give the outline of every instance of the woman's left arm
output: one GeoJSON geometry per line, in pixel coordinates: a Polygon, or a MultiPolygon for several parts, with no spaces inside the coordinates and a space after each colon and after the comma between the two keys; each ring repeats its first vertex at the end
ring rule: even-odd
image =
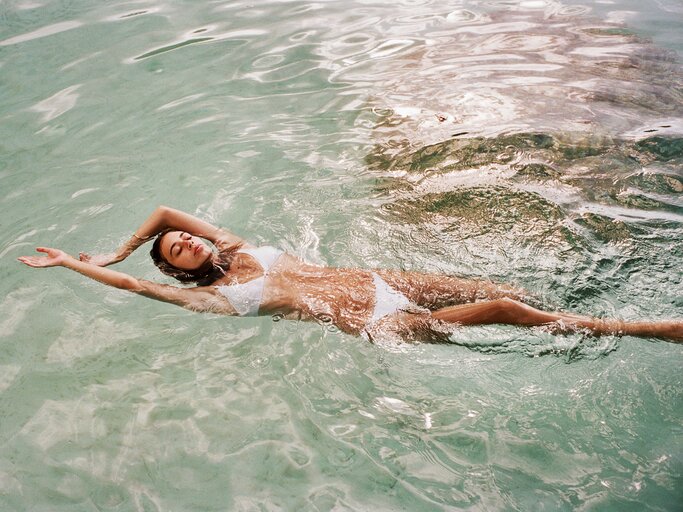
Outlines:
{"type": "Polygon", "coordinates": [[[99,266],[106,266],[123,261],[139,247],[155,236],[165,230],[167,224],[166,219],[167,209],[161,205],[155,209],[152,213],[133,234],[130,239],[121,245],[115,252],[109,253],[92,255],[84,252],[79,253],[79,259],[84,262],[99,266]]]}
{"type": "Polygon", "coordinates": [[[114,253],[95,255],[90,255],[86,253],[80,253],[80,260],[100,266],[107,266],[122,261],[140,246],[160,233],[169,230],[175,230],[184,231],[196,236],[206,239],[216,245],[236,246],[241,245],[250,245],[239,237],[185,212],[165,206],[159,206],[154,211],[141,225],[127,242],[126,242],[114,253]]]}

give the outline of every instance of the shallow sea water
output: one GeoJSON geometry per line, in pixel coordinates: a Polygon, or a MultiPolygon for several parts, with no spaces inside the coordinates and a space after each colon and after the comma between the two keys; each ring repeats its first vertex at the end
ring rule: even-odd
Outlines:
{"type": "MultiPolygon", "coordinates": [[[[113,250],[160,203],[186,210],[256,242],[277,245],[310,261],[332,265],[403,268],[486,278],[522,285],[545,304],[582,313],[634,319],[683,317],[683,171],[682,9],[679,2],[618,0],[591,5],[541,0],[459,1],[246,2],[5,0],[0,9],[0,509],[48,511],[467,510],[679,510],[683,501],[683,351],[680,345],[638,338],[557,336],[542,331],[496,326],[459,330],[450,345],[371,344],[316,324],[199,315],[110,289],[62,269],[32,270],[15,261],[38,245],[53,245],[69,252],[113,250]]],[[[161,280],[143,250],[118,266],[133,275],[161,280]]]]}

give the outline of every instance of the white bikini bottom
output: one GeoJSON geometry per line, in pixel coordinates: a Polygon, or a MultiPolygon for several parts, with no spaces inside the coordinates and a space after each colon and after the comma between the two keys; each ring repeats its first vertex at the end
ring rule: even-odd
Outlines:
{"type": "Polygon", "coordinates": [[[401,293],[395,290],[384,281],[378,274],[373,272],[372,274],[375,287],[375,303],[373,313],[370,319],[361,332],[361,336],[367,339],[370,339],[368,332],[378,321],[387,316],[400,311],[421,312],[429,312],[426,308],[418,306],[401,293]]]}

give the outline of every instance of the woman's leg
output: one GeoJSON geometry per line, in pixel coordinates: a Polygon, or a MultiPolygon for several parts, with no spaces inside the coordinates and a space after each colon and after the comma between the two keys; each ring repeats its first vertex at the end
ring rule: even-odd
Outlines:
{"type": "Polygon", "coordinates": [[[376,272],[394,289],[405,295],[409,300],[418,305],[432,310],[436,310],[452,305],[469,303],[478,300],[487,299],[491,300],[505,298],[527,301],[530,297],[524,290],[503,284],[499,284],[484,280],[460,278],[446,275],[431,274],[415,272],[406,272],[391,270],[377,270],[376,272]]]}
{"type": "Polygon", "coordinates": [[[432,317],[445,322],[463,325],[500,324],[506,324],[524,326],[538,326],[556,324],[571,331],[586,330],[596,335],[610,334],[665,338],[674,341],[683,342],[683,321],[639,322],[629,322],[613,319],[600,319],[566,313],[542,311],[512,299],[505,298],[496,300],[448,307],[432,312],[432,317]]]}

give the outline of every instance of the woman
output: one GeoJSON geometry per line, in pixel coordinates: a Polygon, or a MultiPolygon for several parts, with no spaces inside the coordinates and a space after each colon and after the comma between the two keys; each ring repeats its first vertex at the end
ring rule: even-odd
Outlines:
{"type": "Polygon", "coordinates": [[[109,285],[193,310],[231,315],[280,315],[291,318],[332,323],[345,332],[372,340],[385,335],[398,336],[403,339],[434,342],[447,341],[449,333],[459,326],[497,323],[524,326],[548,326],[568,331],[584,331],[594,334],[623,334],[664,338],[674,341],[683,341],[683,321],[631,322],[604,320],[564,313],[542,311],[522,303],[523,293],[510,287],[477,280],[466,280],[448,276],[388,270],[370,270],[324,267],[310,264],[272,247],[255,247],[238,237],[186,213],[163,206],[156,209],[131,238],[114,254],[91,256],[83,253],[76,259],[57,249],[38,247],[47,256],[23,256],[18,260],[35,268],[62,266],[109,285]],[[197,282],[197,287],[183,288],[146,281],[102,267],[122,261],[136,249],[157,235],[150,255],[161,271],[183,282],[197,282]],[[208,240],[216,249],[215,253],[202,239],[208,240]]]}

